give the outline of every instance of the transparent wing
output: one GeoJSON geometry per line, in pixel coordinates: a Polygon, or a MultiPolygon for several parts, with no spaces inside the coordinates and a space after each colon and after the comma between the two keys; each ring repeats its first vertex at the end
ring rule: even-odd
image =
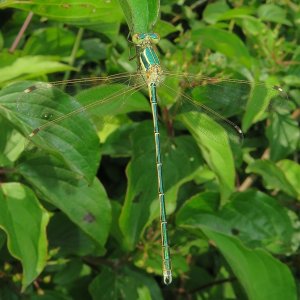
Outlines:
{"type": "MultiPolygon", "coordinates": [[[[183,113],[197,113],[198,118],[201,118],[200,126],[205,134],[218,142],[223,143],[217,136],[215,126],[210,124],[210,119],[223,127],[231,140],[235,143],[241,143],[243,139],[243,132],[236,123],[238,113],[243,112],[249,123],[253,123],[262,116],[264,112],[274,98],[286,99],[286,93],[278,86],[270,86],[263,83],[257,83],[244,80],[238,80],[227,78],[216,78],[186,74],[178,74],[165,72],[165,80],[158,89],[158,96],[164,106],[174,104],[171,110],[172,115],[179,115],[183,113]]],[[[142,110],[149,110],[148,104],[144,101],[133,101],[132,96],[146,84],[140,72],[132,74],[125,73],[104,77],[87,78],[47,83],[41,83],[29,84],[17,98],[17,109],[20,115],[31,119],[32,131],[30,135],[32,137],[40,131],[66,121],[71,118],[75,118],[79,114],[84,114],[88,112],[96,118],[102,118],[106,115],[142,110]],[[64,92],[76,96],[72,97],[67,96],[64,92]]]]}
{"type": "Polygon", "coordinates": [[[279,105],[288,100],[287,96],[283,89],[277,85],[271,85],[243,80],[239,80],[227,78],[216,78],[186,74],[167,73],[165,82],[162,86],[163,90],[160,95],[161,100],[164,101],[164,97],[169,98],[172,94],[171,99],[167,99],[167,103],[173,103],[172,98],[177,100],[170,110],[173,115],[179,115],[183,113],[198,114],[198,118],[201,118],[200,123],[201,131],[212,139],[220,143],[225,143],[224,139],[220,140],[217,133],[219,131],[218,126],[214,126],[211,122],[211,120],[224,128],[230,140],[235,143],[241,144],[243,140],[243,133],[240,127],[236,123],[241,124],[237,117],[241,112],[243,115],[243,128],[247,129],[250,124],[254,123],[263,117],[265,111],[270,108],[271,104],[278,100],[279,105]],[[174,80],[167,78],[176,78],[174,80]]]}
{"type": "Polygon", "coordinates": [[[108,114],[124,113],[134,109],[139,110],[143,110],[146,103],[141,103],[140,107],[135,105],[137,101],[132,101],[133,104],[127,103],[138,90],[145,85],[145,84],[138,74],[128,74],[124,73],[107,77],[102,77],[86,78],[46,83],[41,82],[35,83],[29,83],[23,91],[18,94],[16,103],[17,111],[21,117],[33,120],[30,123],[32,127],[31,137],[40,131],[69,119],[74,118],[79,114],[84,114],[88,113],[102,117],[108,114]]]}

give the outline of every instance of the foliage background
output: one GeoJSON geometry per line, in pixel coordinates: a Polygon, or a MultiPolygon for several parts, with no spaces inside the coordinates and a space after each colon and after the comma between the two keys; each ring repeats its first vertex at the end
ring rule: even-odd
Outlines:
{"type": "MultiPolygon", "coordinates": [[[[21,80],[31,79],[45,81],[107,75],[137,70],[135,62],[128,59],[134,52],[128,45],[129,32],[119,3],[100,1],[55,1],[32,1],[31,5],[8,1],[1,3],[0,68],[0,82],[3,89],[0,95],[1,148],[0,243],[1,250],[0,299],[203,299],[297,299],[299,254],[299,153],[299,31],[300,7],[294,1],[164,1],[159,4],[155,1],[121,1],[129,27],[134,31],[151,30],[160,9],[160,17],[153,29],[162,36],[158,49],[162,63],[167,70],[195,73],[204,70],[206,75],[229,74],[234,77],[280,83],[288,93],[289,101],[286,105],[255,117],[259,99],[251,98],[245,108],[236,110],[232,117],[242,127],[246,134],[242,149],[219,145],[201,135],[196,121],[183,116],[181,122],[190,131],[171,139],[168,135],[166,122],[161,119],[163,152],[172,154],[164,162],[174,274],[174,283],[166,288],[161,282],[160,244],[153,141],[150,116],[145,94],[141,92],[130,97],[126,109],[109,104],[102,112],[95,111],[91,122],[83,115],[63,124],[63,130],[42,134],[32,142],[41,150],[24,149],[25,138],[38,123],[36,116],[41,113],[37,105],[41,97],[58,102],[53,112],[61,113],[80,106],[59,92],[48,94],[44,91],[33,99],[21,92],[29,85],[21,80]],[[35,13],[16,50],[8,52],[30,9],[35,13]],[[78,142],[78,135],[84,136],[84,142],[78,142]],[[94,177],[97,170],[100,181],[94,177]],[[179,146],[172,152],[173,144],[179,146]],[[9,87],[15,81],[22,82],[9,87]]],[[[82,105],[91,100],[98,91],[91,93],[78,93],[77,98],[82,105]]],[[[121,87],[112,85],[105,90],[99,88],[99,93],[109,93],[121,87]]],[[[168,91],[161,87],[160,98],[170,100],[168,91]]],[[[178,91],[182,88],[177,80],[167,82],[178,91]]]]}

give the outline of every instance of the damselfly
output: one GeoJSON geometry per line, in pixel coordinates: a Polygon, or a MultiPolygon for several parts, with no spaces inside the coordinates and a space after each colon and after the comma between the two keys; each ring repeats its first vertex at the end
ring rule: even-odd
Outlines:
{"type": "MultiPolygon", "coordinates": [[[[167,226],[167,220],[165,204],[165,195],[162,171],[162,161],[160,145],[159,114],[158,101],[163,109],[167,109],[171,116],[186,112],[201,119],[202,128],[200,132],[219,143],[227,143],[231,141],[241,144],[243,137],[242,129],[226,118],[235,114],[238,109],[245,108],[249,99],[254,97],[261,100],[257,102],[257,113],[261,114],[267,107],[272,97],[278,96],[285,97],[283,90],[278,86],[269,86],[263,83],[257,83],[244,80],[236,80],[228,78],[212,78],[199,75],[180,74],[164,71],[153,46],[159,42],[159,35],[154,33],[140,33],[134,34],[132,40],[137,50],[139,69],[137,73],[131,74],[119,74],[106,77],[99,77],[48,83],[39,83],[26,87],[17,100],[16,104],[20,115],[24,114],[32,118],[32,125],[39,124],[28,136],[34,140],[42,132],[49,130],[62,130],[61,123],[79,114],[94,108],[103,116],[106,112],[107,105],[115,105],[116,110],[126,110],[127,100],[129,96],[146,87],[148,91],[153,121],[156,156],[156,165],[158,184],[158,197],[160,205],[160,217],[163,277],[166,284],[172,283],[172,271],[167,226]],[[44,91],[53,94],[54,99],[62,94],[57,89],[65,90],[74,89],[78,86],[92,85],[90,92],[100,87],[99,91],[90,94],[89,102],[81,106],[75,105],[70,112],[64,105],[66,100],[60,98],[59,102],[50,102],[44,95],[44,91]],[[181,85],[179,90],[168,85],[169,78],[175,78],[177,85],[181,85]],[[164,99],[157,94],[157,87],[164,89],[164,95],[169,100],[164,103],[164,99]],[[36,106],[33,114],[30,109],[30,104],[36,106]],[[59,111],[56,106],[60,106],[59,111]],[[212,126],[207,126],[208,122],[212,126]]],[[[88,89],[82,93],[89,93],[88,89]]]]}

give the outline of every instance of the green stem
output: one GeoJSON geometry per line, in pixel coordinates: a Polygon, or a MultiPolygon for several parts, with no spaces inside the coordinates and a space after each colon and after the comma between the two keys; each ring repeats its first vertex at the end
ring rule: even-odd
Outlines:
{"type": "MultiPolygon", "coordinates": [[[[77,52],[79,48],[80,44],[84,31],[84,29],[83,28],[79,28],[76,38],[75,43],[74,43],[70,58],[69,65],[72,66],[73,66],[76,58],[77,52]]],[[[67,72],[66,70],[63,80],[68,80],[70,76],[71,71],[68,70],[67,72]]]]}

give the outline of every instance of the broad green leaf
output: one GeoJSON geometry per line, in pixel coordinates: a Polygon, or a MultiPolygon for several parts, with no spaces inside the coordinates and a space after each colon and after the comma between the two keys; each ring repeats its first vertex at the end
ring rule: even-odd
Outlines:
{"type": "MultiPolygon", "coordinates": [[[[128,181],[128,186],[124,203],[119,222],[121,230],[124,236],[123,246],[127,249],[132,249],[139,240],[146,224],[155,218],[159,218],[159,205],[157,187],[157,182],[154,139],[153,134],[153,125],[151,121],[141,123],[132,136],[133,146],[133,152],[132,159],[126,170],[128,181]]],[[[161,148],[163,164],[163,172],[164,184],[167,212],[173,211],[175,208],[178,189],[182,184],[188,180],[192,180],[193,175],[203,163],[198,150],[197,146],[191,137],[187,136],[180,136],[175,138],[171,138],[167,136],[165,131],[162,127],[160,136],[161,138],[161,148]]]]}
{"type": "Polygon", "coordinates": [[[293,161],[285,159],[278,162],[277,165],[281,170],[285,176],[285,177],[287,180],[297,193],[297,199],[300,200],[300,187],[299,183],[300,173],[300,165],[293,161]]]}
{"type": "Polygon", "coordinates": [[[213,242],[223,255],[237,277],[239,281],[244,288],[249,299],[250,300],[264,300],[268,299],[277,300],[297,300],[297,293],[293,277],[288,267],[274,258],[268,253],[262,249],[252,250],[248,249],[237,239],[218,232],[204,226],[200,226],[200,228],[211,241],[213,242]]]}
{"type": "Polygon", "coordinates": [[[30,283],[37,278],[44,268],[47,260],[47,248],[46,227],[49,221],[50,215],[39,203],[33,191],[19,183],[2,183],[0,187],[0,227],[6,232],[8,239],[8,248],[11,255],[21,261],[23,269],[22,287],[23,291],[30,283]]]}
{"type": "Polygon", "coordinates": [[[221,210],[218,209],[218,196],[216,193],[208,192],[196,195],[186,202],[178,212],[176,218],[176,223],[180,225],[183,224],[190,227],[194,226],[203,225],[216,230],[225,234],[235,236],[251,248],[262,247],[277,254],[285,254],[291,250],[292,238],[294,231],[289,217],[286,211],[275,199],[260,192],[251,190],[243,193],[235,193],[227,204],[223,206],[221,210]]]}
{"type": "Polygon", "coordinates": [[[230,202],[223,207],[218,216],[225,220],[230,227],[230,232],[244,242],[247,246],[254,247],[262,247],[276,254],[285,254],[291,250],[292,240],[294,230],[290,219],[285,208],[275,199],[261,192],[253,190],[250,190],[243,193],[237,193],[233,195],[230,202]]]}
{"type": "Polygon", "coordinates": [[[288,26],[292,26],[292,24],[287,18],[285,9],[275,4],[263,4],[265,5],[260,5],[257,12],[260,19],[264,21],[269,21],[273,22],[277,24],[283,24],[288,26]]]}
{"type": "Polygon", "coordinates": [[[86,114],[82,112],[63,121],[55,124],[48,123],[53,120],[82,107],[70,96],[53,87],[49,86],[45,83],[37,83],[36,88],[30,94],[23,91],[34,83],[23,82],[9,87],[1,92],[0,103],[0,114],[5,118],[19,131],[26,137],[36,128],[44,124],[50,124],[50,126],[38,132],[34,137],[30,139],[30,143],[34,144],[45,151],[53,154],[63,159],[67,166],[74,171],[80,176],[85,177],[87,181],[92,181],[97,170],[100,156],[99,142],[93,125],[88,119],[86,114]]]}
{"type": "Polygon", "coordinates": [[[287,194],[291,196],[296,198],[298,197],[297,192],[293,186],[288,180],[284,172],[274,163],[270,161],[266,160],[256,160],[247,167],[246,171],[250,174],[250,172],[258,174],[262,176],[264,180],[265,186],[269,189],[281,190],[287,194]]]}
{"type": "Polygon", "coordinates": [[[121,6],[123,10],[131,34],[151,32],[157,20],[159,12],[160,0],[150,0],[146,1],[136,0],[119,0],[121,6]]]}
{"type": "Polygon", "coordinates": [[[227,56],[231,59],[235,61],[249,69],[251,69],[252,59],[246,47],[242,41],[234,34],[224,30],[211,27],[202,28],[193,30],[192,34],[192,38],[194,42],[200,43],[206,48],[222,53],[227,56]]]}
{"type": "Polygon", "coordinates": [[[115,36],[117,33],[121,19],[122,13],[117,0],[106,1],[90,0],[85,1],[83,0],[71,0],[64,2],[57,0],[44,1],[40,0],[35,0],[28,2],[23,2],[11,0],[8,0],[0,4],[0,8],[8,7],[12,7],[28,11],[32,11],[34,14],[42,16],[49,19],[78,26],[83,26],[88,28],[105,34],[110,37],[115,36]]]}
{"type": "Polygon", "coordinates": [[[112,270],[105,267],[106,268],[102,268],[101,272],[93,281],[89,286],[89,290],[93,300],[112,299],[112,300],[123,299],[135,299],[140,300],[149,299],[149,300],[153,299],[158,300],[163,299],[161,292],[156,282],[152,278],[148,277],[143,273],[127,268],[121,268],[114,272],[112,270]]]}
{"type": "Polygon", "coordinates": [[[68,170],[58,159],[50,157],[35,157],[24,162],[18,166],[19,173],[28,180],[35,190],[39,192],[43,198],[57,207],[62,211],[78,226],[98,244],[99,251],[103,253],[105,244],[108,236],[111,220],[111,207],[102,184],[95,178],[90,185],[84,180],[78,178],[73,172],[68,170]]]}
{"type": "Polygon", "coordinates": [[[196,113],[191,112],[180,115],[180,118],[191,133],[200,148],[205,159],[212,171],[216,174],[220,187],[220,192],[222,196],[222,201],[226,201],[232,192],[234,191],[235,177],[234,161],[229,142],[225,129],[204,114],[200,116],[196,113]]]}
{"type": "Polygon", "coordinates": [[[280,114],[275,113],[271,115],[271,121],[269,125],[266,130],[267,135],[270,145],[270,156],[272,160],[276,161],[286,157],[295,151],[296,151],[300,138],[300,133],[299,126],[296,120],[292,119],[290,113],[286,114],[280,114]]]}
{"type": "Polygon", "coordinates": [[[24,80],[41,76],[47,74],[56,72],[60,72],[70,70],[75,69],[65,64],[59,62],[60,58],[59,56],[55,57],[56,56],[22,56],[24,57],[17,58],[11,65],[0,68],[0,72],[1,76],[0,81],[0,87],[10,82],[18,80],[24,80]]]}

